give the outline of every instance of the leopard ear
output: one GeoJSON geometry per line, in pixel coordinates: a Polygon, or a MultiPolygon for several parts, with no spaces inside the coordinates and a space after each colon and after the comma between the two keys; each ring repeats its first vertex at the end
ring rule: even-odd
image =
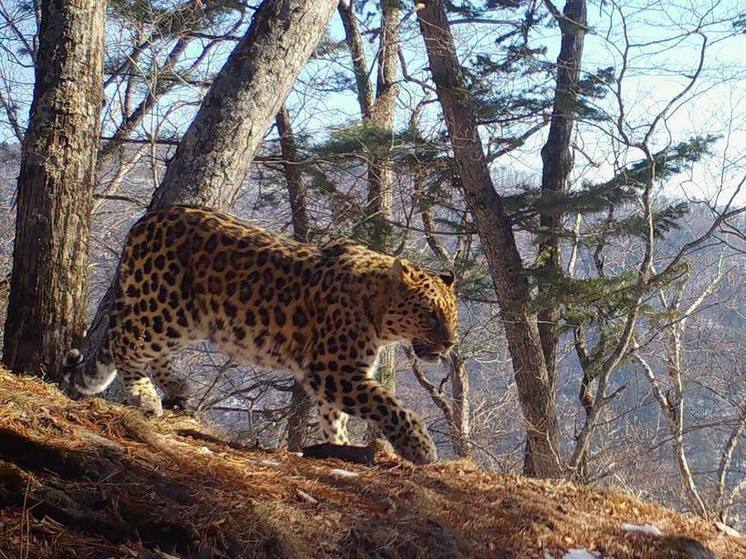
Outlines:
{"type": "Polygon", "coordinates": [[[454,275],[453,271],[447,271],[449,272],[439,274],[440,279],[448,286],[450,286],[454,283],[455,279],[455,275],[454,275]]]}

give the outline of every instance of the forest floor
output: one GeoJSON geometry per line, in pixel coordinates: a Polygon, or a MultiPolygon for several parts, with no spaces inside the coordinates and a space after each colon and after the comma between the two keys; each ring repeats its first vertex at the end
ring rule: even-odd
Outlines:
{"type": "Polygon", "coordinates": [[[147,420],[135,410],[93,398],[74,403],[50,385],[34,379],[18,377],[0,370],[0,559],[70,558],[265,557],[289,558],[342,557],[379,559],[390,558],[488,557],[549,558],[746,557],[746,538],[724,535],[709,521],[675,512],[607,489],[485,473],[468,461],[451,461],[418,468],[384,453],[371,468],[332,460],[305,459],[289,452],[251,449],[217,440],[206,427],[183,415],[147,420]],[[637,531],[624,524],[658,527],[660,536],[637,531]]]}

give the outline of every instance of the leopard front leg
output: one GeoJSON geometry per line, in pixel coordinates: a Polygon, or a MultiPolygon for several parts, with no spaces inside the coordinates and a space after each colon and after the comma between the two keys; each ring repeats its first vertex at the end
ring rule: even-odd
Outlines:
{"type": "Polygon", "coordinates": [[[145,413],[159,417],[163,414],[163,410],[161,401],[150,378],[144,372],[144,367],[136,367],[131,365],[119,366],[119,369],[127,395],[127,403],[139,408],[145,413]]]}
{"type": "Polygon", "coordinates": [[[164,392],[165,397],[162,403],[164,408],[185,410],[187,401],[193,390],[190,382],[176,371],[171,360],[169,355],[165,354],[155,359],[150,365],[152,378],[164,392]]]}
{"type": "Polygon", "coordinates": [[[347,430],[347,423],[349,416],[333,405],[323,400],[317,400],[317,404],[319,411],[319,419],[320,429],[324,442],[340,445],[345,445],[349,444],[349,440],[347,430]]]}
{"type": "Polygon", "coordinates": [[[309,387],[316,395],[317,399],[325,401],[331,406],[349,415],[362,418],[377,426],[401,456],[417,464],[427,464],[437,460],[437,451],[424,423],[410,410],[404,407],[392,393],[362,371],[346,367],[354,372],[344,373],[323,370],[311,373],[308,379],[309,387]]]}

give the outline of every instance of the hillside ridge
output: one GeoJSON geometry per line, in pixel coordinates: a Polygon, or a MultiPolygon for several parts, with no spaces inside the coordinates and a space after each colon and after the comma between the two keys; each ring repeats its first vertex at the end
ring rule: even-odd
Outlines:
{"type": "Polygon", "coordinates": [[[615,557],[699,557],[746,558],[745,538],[726,535],[705,519],[684,515],[604,488],[577,486],[565,481],[543,481],[487,473],[463,459],[418,468],[393,456],[379,456],[373,468],[329,460],[310,460],[282,450],[253,449],[221,441],[216,434],[187,415],[148,419],[135,410],[95,398],[73,402],[48,383],[0,370],[0,558],[209,557],[327,557],[382,558],[615,557]]]}

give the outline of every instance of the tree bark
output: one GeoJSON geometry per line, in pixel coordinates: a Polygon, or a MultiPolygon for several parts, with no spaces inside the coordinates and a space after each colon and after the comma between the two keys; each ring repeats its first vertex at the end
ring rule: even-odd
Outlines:
{"type": "Polygon", "coordinates": [[[450,363],[450,371],[452,386],[453,408],[453,415],[457,436],[454,442],[454,449],[458,457],[469,457],[471,453],[470,438],[471,428],[470,415],[471,411],[470,398],[470,384],[468,370],[464,360],[458,352],[454,351],[451,356],[450,363]]]}
{"type": "MultiPolygon", "coordinates": [[[[299,159],[287,106],[283,104],[275,119],[279,137],[283,161],[283,167],[289,196],[292,218],[293,238],[301,242],[309,242],[309,226],[306,199],[306,190],[299,164],[299,159]]],[[[304,445],[313,402],[306,393],[301,383],[295,381],[293,387],[288,418],[287,432],[288,450],[295,452],[301,451],[304,445]]]]}
{"type": "Polygon", "coordinates": [[[560,436],[556,413],[556,403],[553,396],[541,345],[536,315],[530,308],[531,297],[530,288],[515,241],[510,221],[502,202],[493,185],[461,68],[442,2],[437,0],[426,0],[417,13],[439,99],[441,104],[460,176],[466,203],[475,220],[483,249],[490,268],[507,338],[528,435],[528,454],[531,460],[532,474],[541,477],[560,477],[562,473],[560,451],[560,436]]]}
{"type": "MultiPolygon", "coordinates": [[[[570,148],[571,136],[574,123],[578,91],[577,83],[580,75],[586,20],[586,0],[571,0],[566,3],[563,14],[554,14],[558,21],[562,33],[561,48],[557,61],[557,81],[548,137],[541,151],[542,163],[542,192],[565,194],[569,186],[568,181],[574,162],[570,148]]],[[[540,222],[546,236],[539,246],[539,251],[543,274],[548,281],[561,273],[561,240],[557,232],[562,223],[563,214],[549,209],[541,213],[540,222]]],[[[547,368],[552,382],[556,383],[557,336],[556,325],[559,315],[559,307],[551,304],[539,313],[539,327],[547,368]]],[[[540,293],[546,292],[545,287],[540,285],[540,293]]]]}
{"type": "Polygon", "coordinates": [[[266,131],[280,108],[300,71],[307,61],[321,36],[336,4],[333,0],[263,0],[246,34],[233,51],[207,93],[195,118],[183,137],[159,187],[154,194],[149,209],[156,209],[175,204],[193,204],[223,208],[231,205],[266,131]]]}
{"type": "Polygon", "coordinates": [[[278,132],[283,160],[283,167],[288,191],[291,210],[291,217],[294,239],[301,242],[309,242],[309,224],[306,200],[306,190],[299,164],[300,160],[297,149],[287,106],[283,104],[276,116],[275,120],[278,132]]]}
{"type": "Polygon", "coordinates": [[[357,98],[362,115],[364,119],[368,118],[372,115],[373,101],[373,94],[369,78],[362,37],[354,11],[351,0],[339,0],[338,10],[345,32],[345,41],[350,51],[356,83],[357,98]]]}
{"type": "MultiPolygon", "coordinates": [[[[234,49],[206,95],[195,118],[182,139],[160,185],[154,194],[148,209],[153,210],[175,204],[192,204],[226,209],[232,204],[265,133],[279,109],[296,78],[323,33],[336,3],[332,0],[263,0],[246,34],[234,49]]],[[[96,353],[108,325],[107,315],[111,297],[111,287],[100,303],[83,347],[83,353],[90,358],[96,353]]]]}
{"type": "MultiPolygon", "coordinates": [[[[396,81],[398,72],[399,6],[398,2],[390,0],[381,0],[381,28],[378,58],[375,102],[368,122],[391,138],[393,134],[394,114],[398,88],[396,81]]],[[[367,217],[371,228],[370,240],[372,248],[381,251],[390,251],[391,239],[389,221],[391,214],[392,193],[391,192],[393,176],[389,157],[381,150],[375,150],[368,167],[367,217]]]]}
{"type": "Polygon", "coordinates": [[[46,0],[41,3],[40,46],[36,63],[34,92],[29,128],[26,134],[18,186],[16,230],[10,297],[4,335],[3,362],[12,370],[55,379],[66,350],[79,343],[85,328],[87,261],[91,210],[100,125],[102,86],[105,0],[67,0],[56,2],[46,0]]]}
{"type": "MultiPolygon", "coordinates": [[[[585,0],[568,0],[562,14],[558,13],[551,2],[547,3],[561,30],[561,49],[557,59],[557,80],[549,131],[547,140],[541,151],[542,163],[542,193],[547,194],[564,194],[568,191],[570,174],[574,163],[570,145],[575,116],[577,100],[587,14],[585,0]]],[[[544,237],[539,244],[539,272],[543,280],[539,285],[539,297],[544,302],[550,282],[562,275],[561,236],[557,233],[563,222],[563,213],[549,209],[540,214],[540,223],[544,237]]],[[[557,371],[558,323],[560,315],[560,305],[551,303],[545,306],[538,314],[538,326],[552,394],[556,399],[557,371]]]]}
{"type": "MultiPolygon", "coordinates": [[[[398,88],[396,81],[398,72],[399,2],[390,0],[381,0],[381,29],[378,49],[376,90],[375,101],[368,122],[391,137],[393,133],[394,114],[398,88]]],[[[368,166],[368,185],[366,214],[370,228],[370,247],[381,252],[389,252],[391,248],[391,238],[389,221],[391,217],[392,185],[393,176],[389,158],[376,150],[368,166]]],[[[394,347],[387,347],[381,351],[378,368],[376,374],[381,383],[389,389],[394,391],[396,380],[396,356],[394,347]]]]}

